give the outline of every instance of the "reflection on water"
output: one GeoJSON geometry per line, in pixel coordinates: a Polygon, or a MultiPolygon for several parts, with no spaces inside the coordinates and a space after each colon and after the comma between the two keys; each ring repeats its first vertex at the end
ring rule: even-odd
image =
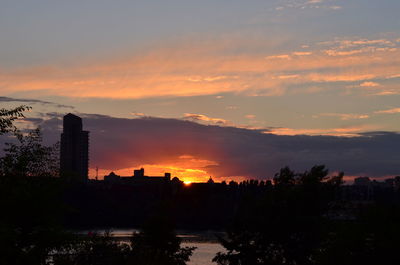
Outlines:
{"type": "MultiPolygon", "coordinates": [[[[223,251],[224,249],[221,245],[216,242],[215,235],[221,232],[214,232],[214,231],[199,233],[184,231],[178,231],[178,237],[182,238],[183,242],[181,247],[196,247],[190,259],[189,265],[217,265],[211,261],[215,256],[217,252],[223,251]]],[[[136,229],[113,229],[109,232],[111,232],[113,237],[115,237],[123,241],[127,240],[131,237],[134,232],[140,232],[136,229]]],[[[86,230],[84,231],[79,231],[78,234],[87,234],[91,232],[95,232],[101,234],[102,234],[107,230],[92,230],[90,231],[86,230]]]]}
{"type": "Polygon", "coordinates": [[[223,251],[224,249],[221,245],[217,243],[197,242],[191,242],[189,243],[183,243],[182,245],[183,247],[190,246],[198,247],[197,248],[194,252],[188,265],[214,265],[217,263],[213,263],[212,260],[218,251],[223,251]]]}

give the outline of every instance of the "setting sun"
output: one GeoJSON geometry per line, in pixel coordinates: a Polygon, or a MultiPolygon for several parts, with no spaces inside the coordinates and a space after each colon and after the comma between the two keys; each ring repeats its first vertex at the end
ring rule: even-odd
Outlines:
{"type": "MultiPolygon", "coordinates": [[[[183,181],[185,185],[189,185],[193,182],[204,182],[208,179],[209,173],[201,169],[187,168],[183,166],[191,166],[189,165],[181,165],[182,167],[178,165],[152,165],[144,164],[136,167],[114,170],[116,174],[124,176],[132,176],[133,170],[138,168],[142,168],[142,167],[146,169],[146,175],[151,176],[162,176],[166,172],[170,172],[172,177],[178,177],[182,181],[183,181]]],[[[99,169],[98,174],[101,180],[103,176],[109,174],[111,170],[105,169],[99,169]]],[[[95,169],[90,169],[90,175],[95,177],[96,173],[95,169]]]]}

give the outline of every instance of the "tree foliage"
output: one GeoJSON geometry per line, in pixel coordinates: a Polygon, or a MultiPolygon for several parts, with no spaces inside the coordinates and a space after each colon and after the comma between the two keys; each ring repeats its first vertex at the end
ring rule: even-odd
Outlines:
{"type": "Polygon", "coordinates": [[[0,264],[20,265],[31,264],[45,264],[50,251],[64,244],[67,233],[62,226],[62,216],[65,208],[61,198],[64,186],[57,179],[17,177],[15,178],[0,178],[0,247],[1,251],[0,260],[0,264]]]}
{"type": "Polygon", "coordinates": [[[255,198],[247,201],[239,211],[233,225],[229,228],[225,237],[220,238],[220,242],[226,250],[217,254],[213,260],[220,265],[279,265],[283,264],[298,265],[325,265],[342,264],[346,265],[361,264],[365,265],[382,264],[389,265],[400,264],[400,260],[396,249],[400,244],[400,230],[398,226],[400,219],[400,210],[399,201],[392,197],[389,201],[363,202],[341,201],[341,193],[349,187],[342,187],[344,174],[329,175],[325,166],[318,165],[302,173],[295,173],[287,167],[281,169],[274,179],[275,185],[269,191],[263,199],[255,198]]]}
{"type": "Polygon", "coordinates": [[[180,247],[181,239],[176,236],[171,223],[166,217],[154,217],[148,221],[144,227],[142,232],[133,235],[131,242],[132,251],[130,256],[131,264],[144,265],[185,265],[195,248],[189,247],[180,247]]]}
{"type": "Polygon", "coordinates": [[[138,233],[134,233],[130,239],[130,242],[121,242],[112,237],[111,233],[107,231],[104,235],[95,233],[85,236],[76,237],[57,252],[53,257],[54,265],[108,265],[112,264],[127,265],[185,265],[192,253],[194,248],[184,247],[180,247],[181,241],[175,234],[173,228],[167,223],[156,220],[152,220],[147,223],[142,231],[138,233]]]}
{"type": "Polygon", "coordinates": [[[288,264],[312,264],[312,254],[318,247],[324,235],[324,215],[329,209],[329,204],[333,199],[338,188],[341,183],[342,174],[335,176],[329,176],[325,166],[318,165],[303,173],[296,173],[288,167],[283,168],[274,177],[274,185],[263,199],[256,198],[248,200],[239,211],[235,222],[224,238],[220,238],[220,242],[227,251],[218,253],[214,259],[219,265],[260,265],[269,264],[273,265],[288,264]]]}
{"type": "Polygon", "coordinates": [[[14,124],[15,120],[24,117],[23,112],[31,108],[26,106],[21,106],[11,110],[0,109],[0,135],[11,132],[17,143],[6,143],[5,156],[0,158],[0,248],[1,252],[0,259],[0,264],[45,264],[48,257],[49,252],[63,244],[66,233],[61,224],[63,205],[61,201],[62,187],[57,179],[44,177],[56,176],[58,166],[57,147],[47,147],[42,144],[42,137],[39,128],[24,134],[17,129],[14,124]],[[40,176],[43,178],[30,178],[33,176],[40,176]]]}
{"type": "Polygon", "coordinates": [[[39,128],[24,133],[17,129],[14,123],[17,119],[25,117],[23,112],[32,109],[28,106],[22,105],[13,109],[0,109],[0,135],[11,132],[16,142],[10,142],[5,144],[5,156],[0,158],[0,176],[6,176],[13,177],[17,176],[24,177],[38,176],[43,177],[58,176],[58,170],[59,166],[58,159],[58,155],[59,151],[58,144],[51,146],[44,146],[41,132],[39,128]]]}
{"type": "Polygon", "coordinates": [[[129,254],[130,248],[128,244],[119,242],[113,238],[109,230],[104,233],[105,234],[91,233],[85,236],[76,236],[72,237],[68,244],[64,244],[61,248],[57,249],[57,251],[52,257],[54,265],[108,265],[112,264],[127,265],[127,255],[129,254]]]}
{"type": "Polygon", "coordinates": [[[58,176],[59,167],[58,156],[59,150],[58,143],[52,146],[47,146],[43,145],[42,136],[40,128],[31,131],[26,135],[19,132],[14,132],[18,143],[6,143],[5,156],[0,158],[0,175],[5,176],[9,176],[30,177],[34,176],[45,177],[51,177],[58,176]]]}
{"type": "Polygon", "coordinates": [[[18,118],[23,118],[24,116],[23,112],[28,110],[32,108],[26,105],[22,105],[13,109],[7,109],[1,108],[0,111],[0,135],[13,131],[17,130],[16,129],[15,125],[13,124],[15,120],[20,119],[18,118]]]}

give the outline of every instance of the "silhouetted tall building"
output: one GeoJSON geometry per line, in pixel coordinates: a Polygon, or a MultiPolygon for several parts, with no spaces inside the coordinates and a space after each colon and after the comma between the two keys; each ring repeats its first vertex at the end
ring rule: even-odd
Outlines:
{"type": "Polygon", "coordinates": [[[82,119],[79,117],[70,113],[65,115],[63,119],[63,132],[61,135],[61,143],[60,164],[60,168],[61,176],[81,181],[86,181],[88,177],[88,167],[89,157],[88,153],[89,145],[89,131],[82,131],[82,119]]]}

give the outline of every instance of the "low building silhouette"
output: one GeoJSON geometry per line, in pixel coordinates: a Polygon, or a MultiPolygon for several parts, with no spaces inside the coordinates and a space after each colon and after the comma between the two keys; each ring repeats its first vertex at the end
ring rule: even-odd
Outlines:
{"type": "Polygon", "coordinates": [[[142,169],[135,169],[133,173],[133,176],[121,176],[117,175],[113,172],[112,172],[108,175],[104,176],[104,180],[105,182],[114,183],[127,183],[139,185],[144,184],[142,185],[151,184],[157,184],[161,183],[170,182],[171,180],[171,174],[169,173],[165,173],[164,176],[146,176],[144,172],[144,168],[140,168],[142,169]]]}
{"type": "Polygon", "coordinates": [[[87,181],[88,177],[89,155],[89,131],[82,131],[82,119],[74,114],[69,113],[63,117],[63,131],[61,135],[60,162],[60,175],[63,177],[78,181],[87,181]]]}
{"type": "Polygon", "coordinates": [[[357,186],[370,186],[371,182],[370,178],[368,177],[358,177],[354,179],[354,185],[357,186]]]}

